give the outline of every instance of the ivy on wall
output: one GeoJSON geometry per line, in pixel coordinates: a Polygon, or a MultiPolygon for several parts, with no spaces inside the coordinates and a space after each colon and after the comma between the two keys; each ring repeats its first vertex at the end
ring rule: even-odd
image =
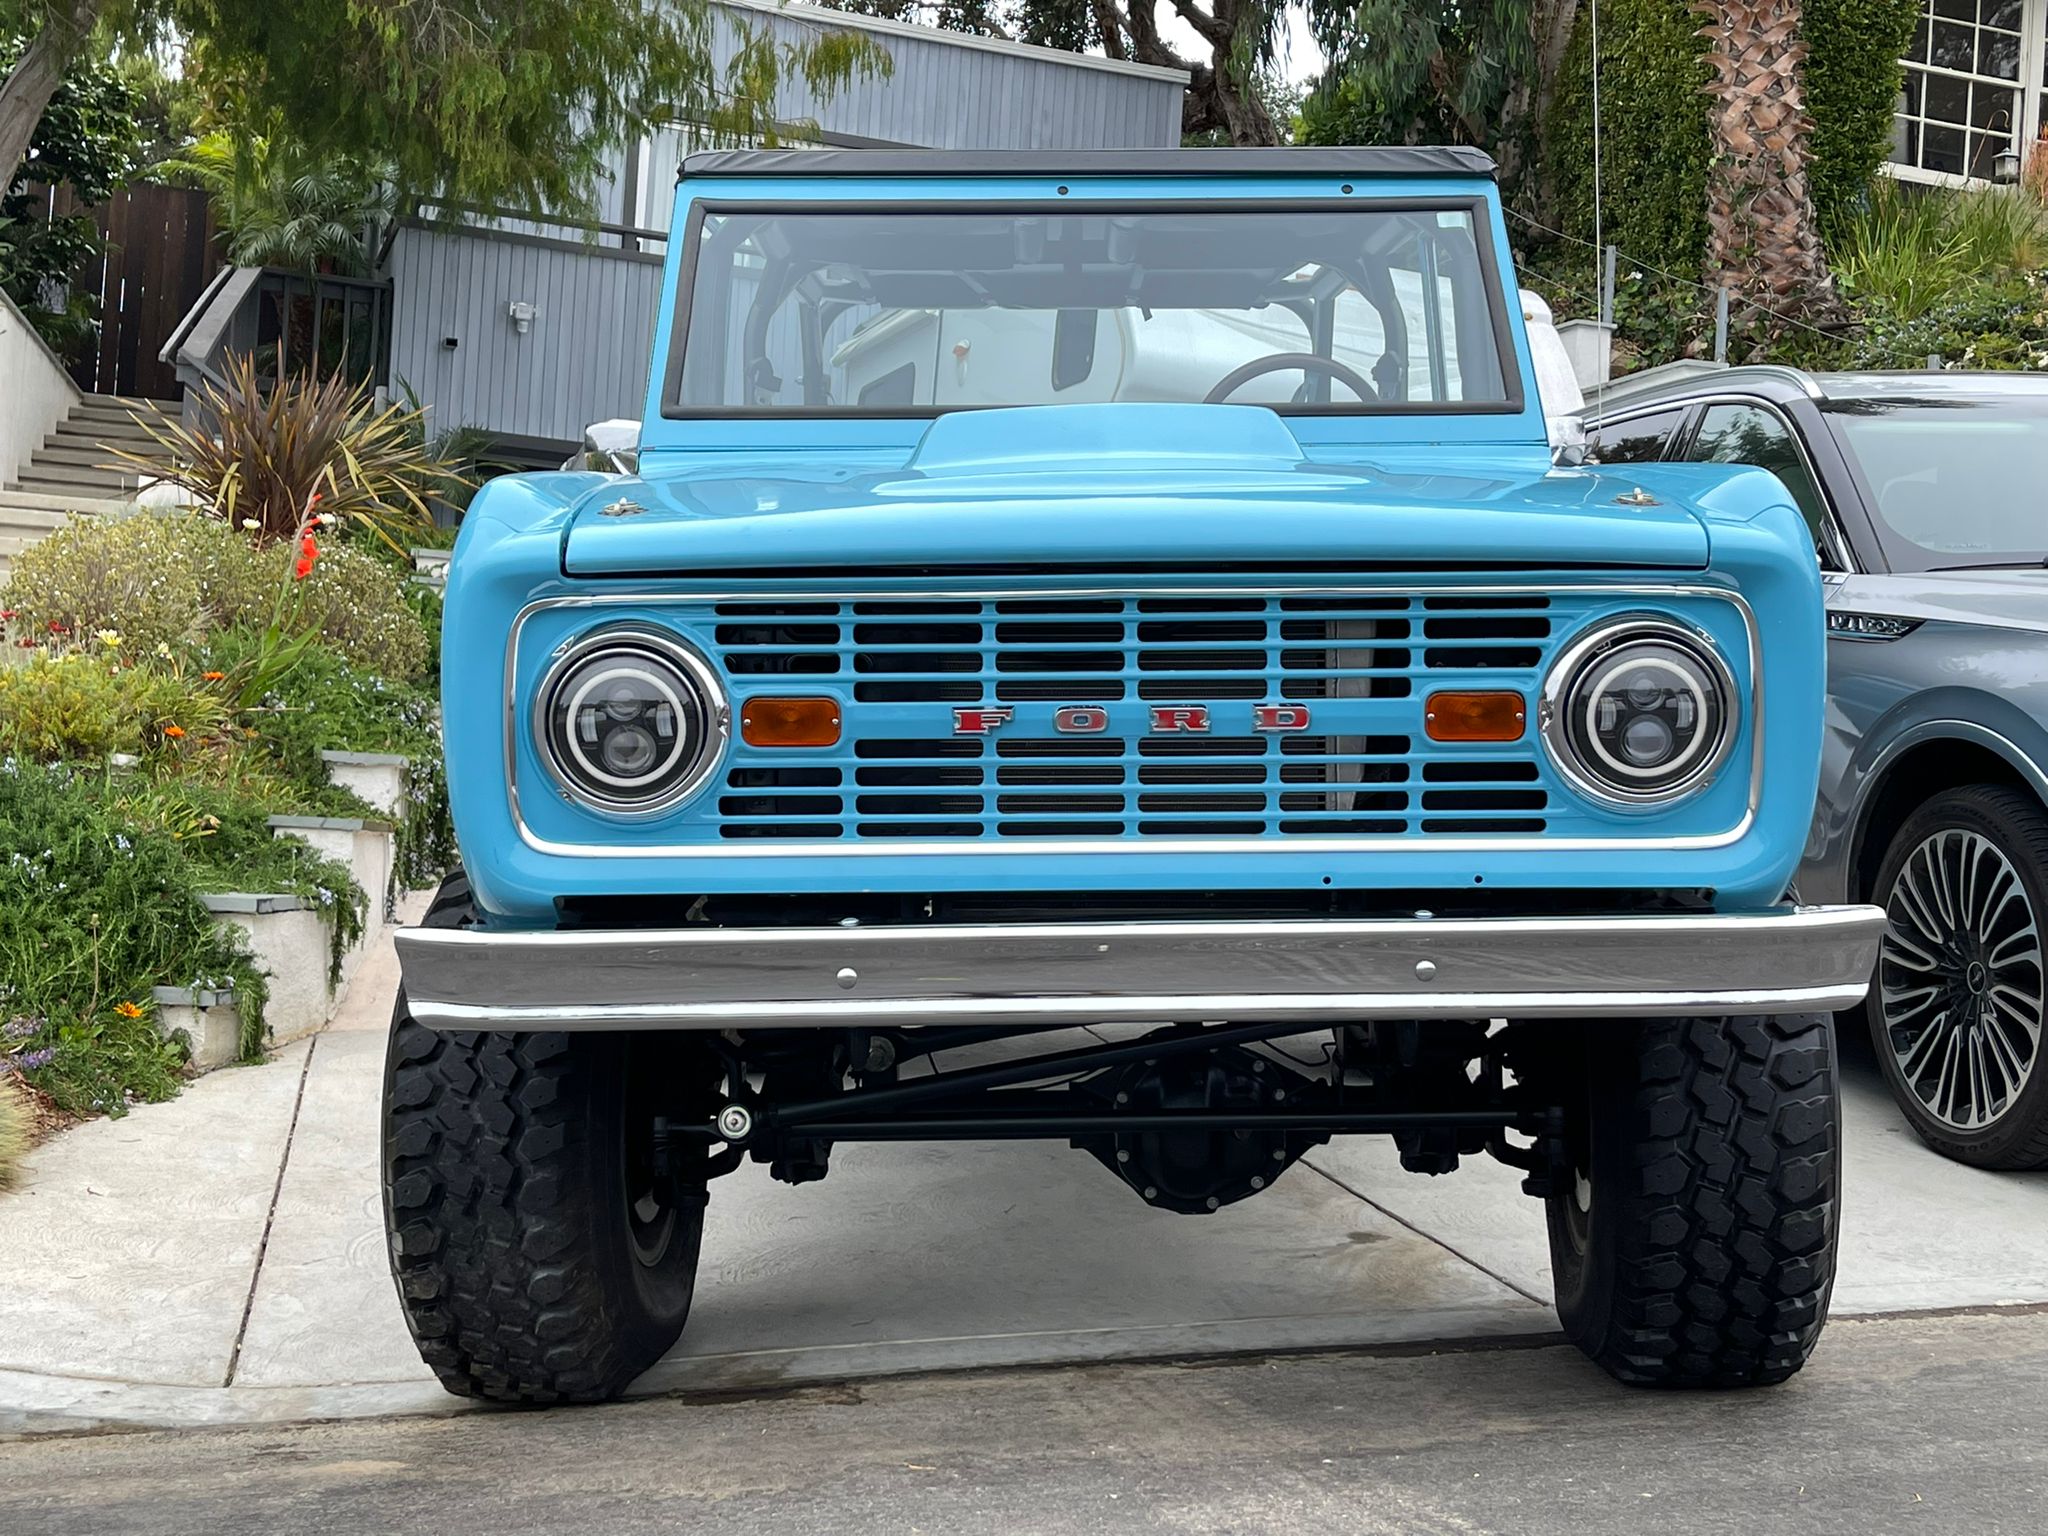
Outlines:
{"type": "Polygon", "coordinates": [[[1899,60],[1908,47],[1921,7],[1917,0],[1804,0],[1802,29],[1809,46],[1803,80],[1805,100],[1812,125],[1808,178],[1823,235],[1835,230],[1861,203],[1871,179],[1888,154],[1893,128],[1893,111],[1902,76],[1899,60]]]}
{"type": "MultiPolygon", "coordinates": [[[[1686,0],[1604,0],[1600,7],[1603,237],[1629,256],[1690,278],[1701,268],[1706,243],[1705,190],[1711,151],[1701,19],[1686,0]]],[[[1802,30],[1809,47],[1803,82],[1812,131],[1809,177],[1823,231],[1857,206],[1888,149],[1902,55],[1919,11],[1917,0],[1804,0],[1802,30]]],[[[1557,209],[1564,232],[1583,241],[1593,239],[1591,6],[1581,6],[1549,126],[1557,209]]]]}
{"type": "MultiPolygon", "coordinates": [[[[1709,79],[1698,20],[1684,0],[1604,0],[1600,7],[1601,201],[1604,216],[1601,238],[1634,258],[1689,277],[1700,269],[1706,244],[1706,181],[1709,153],[1705,89],[1709,79]]],[[[1594,239],[1594,209],[1591,6],[1581,6],[1545,137],[1552,148],[1556,208],[1563,232],[1581,241],[1594,239]]]]}

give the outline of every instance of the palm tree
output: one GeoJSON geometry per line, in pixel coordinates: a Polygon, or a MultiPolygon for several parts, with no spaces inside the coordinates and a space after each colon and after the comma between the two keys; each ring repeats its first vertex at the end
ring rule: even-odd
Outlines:
{"type": "Polygon", "coordinates": [[[1824,328],[1842,323],[1845,316],[1821,247],[1806,170],[1810,129],[1801,87],[1801,69],[1807,50],[1801,36],[1801,0],[1694,0],[1713,76],[1709,89],[1713,159],[1709,168],[1707,283],[1730,288],[1732,332],[1756,338],[1758,351],[1786,329],[1788,320],[1824,328]]]}
{"type": "Polygon", "coordinates": [[[375,243],[395,216],[397,195],[384,168],[339,158],[316,159],[293,143],[257,136],[239,139],[219,131],[195,142],[154,167],[153,179],[207,191],[226,241],[228,258],[237,265],[277,267],[303,273],[326,272],[350,276],[367,276],[374,265],[375,243]]]}

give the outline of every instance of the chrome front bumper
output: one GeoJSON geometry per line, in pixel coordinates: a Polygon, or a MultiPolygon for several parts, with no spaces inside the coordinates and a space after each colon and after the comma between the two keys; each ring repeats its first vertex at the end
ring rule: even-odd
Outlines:
{"type": "Polygon", "coordinates": [[[1031,1026],[1123,1021],[1636,1016],[1824,1011],[1849,1006],[1863,997],[1886,919],[1880,908],[1863,906],[1788,909],[1760,914],[1466,919],[1228,921],[533,932],[409,928],[396,936],[410,1013],[429,1028],[506,1030],[842,1028],[962,1023],[1031,1026]]]}

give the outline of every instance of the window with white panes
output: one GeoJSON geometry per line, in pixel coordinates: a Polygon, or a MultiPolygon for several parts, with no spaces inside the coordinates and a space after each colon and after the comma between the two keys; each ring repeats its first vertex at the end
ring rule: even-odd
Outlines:
{"type": "Polygon", "coordinates": [[[2001,174],[2000,155],[2023,151],[2039,132],[2044,81],[2048,79],[2048,0],[1925,0],[1904,65],[1905,74],[1894,123],[1892,171],[1908,179],[1942,182],[1996,180],[2001,174]]]}

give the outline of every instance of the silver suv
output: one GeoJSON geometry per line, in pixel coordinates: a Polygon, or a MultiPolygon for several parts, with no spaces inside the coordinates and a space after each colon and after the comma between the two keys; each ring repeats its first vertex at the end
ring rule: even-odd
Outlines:
{"type": "Polygon", "coordinates": [[[2017,373],[1816,373],[1760,366],[1702,373],[1674,382],[1611,385],[1587,411],[1587,454],[1608,465],[1648,460],[1755,464],[1775,471],[1808,519],[1826,578],[1829,688],[1818,806],[1798,884],[1806,901],[1876,901],[1891,917],[1864,1013],[1888,1081],[1915,1130],[1937,1151],[1983,1168],[2048,1167],[2048,1067],[2041,1059],[2044,1018],[2044,921],[2048,915],[2048,378],[2017,373]]]}

